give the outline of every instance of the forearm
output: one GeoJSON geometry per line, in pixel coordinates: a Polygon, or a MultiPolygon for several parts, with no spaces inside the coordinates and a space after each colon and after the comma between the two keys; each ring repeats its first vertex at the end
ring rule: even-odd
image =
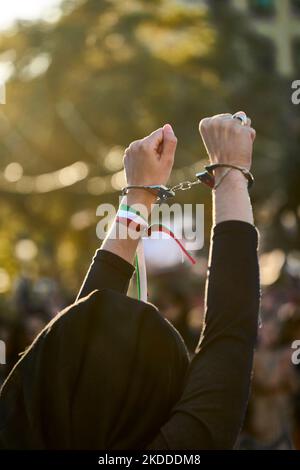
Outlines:
{"type": "Polygon", "coordinates": [[[215,432],[215,441],[229,447],[234,443],[243,422],[248,399],[254,349],[256,339],[259,304],[259,272],[257,254],[257,233],[255,228],[244,222],[233,220],[217,224],[215,228],[211,250],[210,268],[207,284],[205,326],[201,342],[199,346],[201,361],[209,361],[211,370],[206,369],[206,374],[202,373],[202,380],[207,380],[207,386],[213,379],[216,385],[210,384],[212,388],[210,398],[216,405],[214,415],[210,419],[210,414],[206,411],[206,418],[207,422],[215,432]],[[216,426],[220,419],[222,426],[216,426]],[[213,369],[214,377],[210,376],[213,369]],[[212,426],[215,419],[215,427],[212,426]]]}
{"type": "Polygon", "coordinates": [[[116,291],[120,293],[126,294],[129,286],[130,280],[133,274],[134,270],[133,266],[118,256],[117,256],[110,252],[104,250],[98,249],[94,256],[81,287],[76,300],[78,300],[88,295],[95,290],[108,289],[116,291]]]}
{"type": "MultiPolygon", "coordinates": [[[[101,248],[97,250],[78,294],[77,300],[87,295],[96,289],[101,289],[108,288],[126,294],[127,292],[130,280],[134,271],[133,262],[139,238],[131,238],[125,231],[126,238],[121,238],[118,229],[118,221],[115,219],[106,238],[103,242],[101,248]]],[[[155,196],[148,192],[141,190],[133,190],[122,200],[121,204],[125,204],[131,206],[138,204],[143,210],[143,214],[146,219],[150,213],[152,204],[155,200],[155,196]]],[[[121,227],[126,231],[126,226],[121,227]]]]}
{"type": "MultiPolygon", "coordinates": [[[[259,301],[259,277],[257,255],[257,233],[253,225],[253,217],[246,179],[240,171],[217,168],[214,174],[217,185],[213,195],[213,212],[214,226],[206,292],[206,312],[203,333],[195,356],[192,362],[183,394],[168,423],[161,429],[161,433],[151,447],[160,446],[175,449],[233,448],[234,444],[243,421],[248,399],[254,347],[256,338],[259,301]]],[[[212,164],[233,165],[250,169],[255,131],[250,127],[251,122],[242,111],[235,116],[224,114],[203,119],[198,126],[212,164]]]]}
{"type": "MultiPolygon", "coordinates": [[[[129,232],[125,238],[118,237],[118,227],[116,227],[117,222],[115,219],[111,228],[101,247],[101,249],[108,251],[120,257],[129,263],[133,263],[137,247],[139,240],[138,236],[134,238],[129,236],[129,232]]],[[[155,201],[156,197],[148,191],[140,189],[132,190],[122,199],[121,205],[125,204],[131,207],[138,204],[142,209],[144,218],[148,218],[151,212],[151,208],[155,201]]]]}
{"type": "Polygon", "coordinates": [[[236,221],[226,221],[215,226],[212,243],[211,258],[207,291],[205,326],[201,341],[190,368],[182,398],[174,409],[170,419],[162,428],[160,434],[149,448],[156,448],[183,449],[229,449],[233,447],[243,421],[248,399],[254,347],[256,338],[259,297],[259,285],[257,255],[257,234],[255,228],[247,223],[236,221]]]}
{"type": "MultiPolygon", "coordinates": [[[[231,170],[225,177],[221,183],[213,193],[213,213],[214,225],[218,224],[218,223],[230,220],[240,220],[254,225],[252,208],[247,186],[247,180],[239,170],[231,170]]],[[[222,169],[216,171],[216,176],[217,180],[221,175],[222,169]]]]}
{"type": "Polygon", "coordinates": [[[197,351],[190,368],[182,398],[174,410],[170,419],[150,446],[151,449],[229,449],[233,448],[243,421],[248,400],[254,348],[256,338],[259,301],[259,280],[257,256],[257,233],[253,225],[253,215],[247,187],[247,181],[241,173],[232,171],[224,179],[213,195],[213,216],[215,225],[211,246],[210,266],[207,284],[205,327],[197,351]]]}
{"type": "MultiPolygon", "coordinates": [[[[108,288],[117,290],[126,294],[133,268],[132,266],[141,233],[136,233],[134,237],[129,235],[133,232],[124,226],[115,219],[110,230],[101,247],[98,251],[88,272],[77,299],[89,293],[95,289],[108,288]]],[[[124,158],[124,166],[127,185],[132,186],[165,185],[169,177],[173,165],[177,141],[176,137],[171,126],[167,124],[143,139],[132,142],[125,151],[124,158]]],[[[131,189],[121,203],[130,206],[139,205],[144,218],[147,220],[156,197],[149,190],[141,189],[131,189]]]]}

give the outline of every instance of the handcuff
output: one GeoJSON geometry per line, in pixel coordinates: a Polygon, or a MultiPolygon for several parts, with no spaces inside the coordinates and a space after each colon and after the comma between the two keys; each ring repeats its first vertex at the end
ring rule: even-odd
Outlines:
{"type": "Polygon", "coordinates": [[[160,204],[166,200],[170,198],[175,196],[175,192],[173,188],[167,188],[166,186],[162,185],[129,185],[122,189],[122,195],[126,195],[130,189],[144,189],[156,195],[157,199],[156,201],[160,204]]]}
{"type": "Polygon", "coordinates": [[[208,165],[204,167],[205,171],[200,172],[195,175],[197,179],[194,181],[184,181],[170,188],[163,185],[128,185],[122,189],[122,195],[126,195],[130,189],[144,189],[156,195],[156,201],[159,205],[164,202],[168,199],[174,197],[176,192],[179,190],[185,191],[191,189],[195,185],[202,183],[212,189],[216,189],[216,184],[215,180],[214,171],[217,168],[226,168],[239,170],[244,176],[248,182],[248,189],[250,189],[254,182],[254,178],[251,172],[246,168],[234,165],[218,163],[214,164],[208,165]]]}

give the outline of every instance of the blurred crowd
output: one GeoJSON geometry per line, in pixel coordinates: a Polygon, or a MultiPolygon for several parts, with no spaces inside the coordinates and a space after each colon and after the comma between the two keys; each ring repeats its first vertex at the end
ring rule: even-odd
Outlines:
{"type": "MultiPolygon", "coordinates": [[[[300,340],[300,277],[291,275],[283,267],[280,275],[275,283],[263,289],[257,346],[255,356],[252,389],[244,427],[238,445],[239,449],[300,449],[300,365],[293,364],[292,359],[293,350],[291,346],[294,340],[300,340]]],[[[62,288],[54,279],[47,277],[32,280],[24,276],[17,279],[9,304],[2,305],[0,321],[0,338],[7,343],[7,364],[0,367],[0,379],[2,382],[21,354],[47,323],[56,313],[74,300],[62,288]]],[[[152,302],[156,304],[165,317],[172,322],[183,336],[192,355],[197,344],[202,326],[204,311],[204,299],[207,262],[203,256],[193,268],[181,263],[170,270],[150,274],[149,291],[152,302]]]]}
{"type": "MultiPolygon", "coordinates": [[[[258,335],[258,342],[255,357],[252,390],[243,433],[240,444],[241,448],[252,449],[283,449],[300,448],[300,364],[293,363],[292,356],[295,351],[292,347],[293,342],[300,339],[300,278],[294,278],[283,269],[280,277],[274,285],[270,286],[263,291],[261,306],[261,324],[258,335]]],[[[300,354],[297,355],[299,361],[300,354]]]]}

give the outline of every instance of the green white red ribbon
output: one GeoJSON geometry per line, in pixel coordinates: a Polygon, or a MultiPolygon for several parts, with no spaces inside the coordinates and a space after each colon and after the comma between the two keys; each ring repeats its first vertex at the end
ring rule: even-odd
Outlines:
{"type": "Polygon", "coordinates": [[[146,236],[150,237],[153,232],[158,232],[165,233],[177,243],[184,254],[192,264],[196,263],[195,259],[191,256],[180,241],[176,237],[174,233],[167,227],[162,224],[153,224],[149,227],[145,218],[137,211],[129,206],[121,205],[117,215],[116,221],[125,224],[129,228],[141,233],[141,236],[138,243],[137,252],[135,258],[135,264],[137,287],[137,291],[138,299],[145,302],[148,301],[146,265],[145,260],[143,240],[146,236]]]}

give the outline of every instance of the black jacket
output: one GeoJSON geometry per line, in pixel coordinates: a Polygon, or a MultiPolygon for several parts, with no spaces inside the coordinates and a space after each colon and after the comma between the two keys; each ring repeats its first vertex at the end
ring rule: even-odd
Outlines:
{"type": "Polygon", "coordinates": [[[257,253],[257,233],[254,227],[244,222],[231,221],[218,224],[214,229],[207,286],[205,327],[195,356],[190,364],[184,344],[179,334],[159,313],[154,306],[126,297],[128,285],[133,272],[132,266],[113,254],[98,249],[76,303],[60,314],[45,328],[15,367],[2,388],[0,396],[0,448],[29,449],[199,449],[233,448],[242,424],[248,399],[259,304],[259,283],[257,253]]]}

